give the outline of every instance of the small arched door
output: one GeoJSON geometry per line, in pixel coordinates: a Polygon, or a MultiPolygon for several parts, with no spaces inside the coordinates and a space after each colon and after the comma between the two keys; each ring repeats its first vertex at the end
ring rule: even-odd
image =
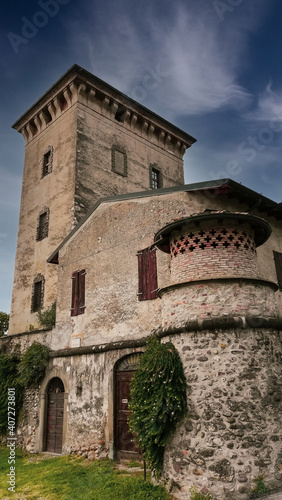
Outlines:
{"type": "Polygon", "coordinates": [[[62,381],[59,377],[53,377],[49,383],[47,389],[47,405],[46,428],[46,442],[45,451],[55,453],[61,453],[62,451],[63,432],[64,410],[64,396],[65,392],[64,385],[62,381]]]}
{"type": "Polygon", "coordinates": [[[134,353],[120,360],[115,369],[115,446],[117,454],[117,458],[141,458],[141,451],[138,447],[130,430],[128,422],[130,414],[129,404],[130,400],[130,383],[138,366],[141,353],[134,353]]]}

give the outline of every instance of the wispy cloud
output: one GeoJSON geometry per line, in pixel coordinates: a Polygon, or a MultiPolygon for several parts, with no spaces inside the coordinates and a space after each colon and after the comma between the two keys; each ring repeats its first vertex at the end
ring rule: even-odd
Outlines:
{"type": "Polygon", "coordinates": [[[271,80],[264,90],[259,94],[258,101],[256,108],[252,111],[246,114],[245,118],[249,120],[262,121],[282,121],[282,90],[276,91],[272,90],[273,84],[271,80]]]}
{"type": "MultiPolygon", "coordinates": [[[[167,17],[160,14],[166,7],[166,1],[161,6],[158,1],[153,5],[145,5],[142,10],[128,9],[126,1],[118,5],[112,4],[111,16],[107,25],[103,23],[103,31],[97,34],[86,25],[82,33],[79,24],[72,24],[72,30],[77,54],[87,53],[89,69],[134,98],[136,86],[145,88],[146,105],[167,111],[167,117],[172,118],[176,115],[188,115],[208,113],[227,108],[239,109],[243,111],[252,100],[252,96],[240,83],[239,79],[246,62],[248,35],[257,25],[262,18],[263,6],[262,2],[258,0],[255,10],[249,2],[244,2],[224,22],[220,22],[210,2],[183,2],[179,0],[175,2],[167,17]],[[144,83],[144,78],[161,67],[165,76],[160,78],[157,86],[152,84],[148,92],[144,83]]],[[[92,13],[96,23],[103,14],[96,12],[92,13]]]]}

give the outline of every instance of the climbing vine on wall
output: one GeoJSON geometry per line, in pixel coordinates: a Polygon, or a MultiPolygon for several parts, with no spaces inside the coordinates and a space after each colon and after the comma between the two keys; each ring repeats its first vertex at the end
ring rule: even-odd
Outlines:
{"type": "MultiPolygon", "coordinates": [[[[49,348],[35,341],[25,352],[21,358],[17,352],[8,355],[0,354],[0,434],[5,434],[8,427],[8,411],[9,405],[11,410],[15,410],[16,422],[23,403],[24,393],[24,388],[37,388],[42,379],[44,378],[49,356],[49,348]],[[13,397],[13,404],[8,405],[9,398],[9,393],[8,389],[12,389],[15,399],[13,397]]],[[[13,415],[13,411],[10,415],[13,415]]]]}
{"type": "MultiPolygon", "coordinates": [[[[10,406],[12,410],[15,410],[15,419],[17,420],[23,401],[23,387],[19,380],[19,368],[20,358],[17,354],[7,355],[2,354],[0,357],[0,433],[5,435],[8,425],[8,411],[10,406]],[[13,404],[8,405],[8,401],[9,393],[8,389],[14,390],[15,398],[12,402],[13,404]]],[[[10,416],[14,417],[13,411],[10,416]]],[[[10,419],[11,423],[12,419],[10,419]]]]}
{"type": "Polygon", "coordinates": [[[183,418],[187,411],[186,382],[182,363],[179,354],[172,343],[161,343],[156,337],[152,337],[148,340],[146,351],[141,357],[140,364],[131,382],[131,402],[130,407],[131,411],[130,426],[132,432],[136,434],[145,458],[157,477],[160,475],[163,465],[164,449],[169,437],[175,429],[178,422],[183,418]]]}
{"type": "Polygon", "coordinates": [[[39,310],[37,314],[37,318],[41,325],[46,328],[51,329],[55,326],[56,322],[56,302],[55,300],[50,307],[45,309],[46,310],[39,310]]]}
{"type": "Polygon", "coordinates": [[[19,377],[20,381],[25,387],[30,388],[36,388],[44,377],[48,361],[49,355],[49,348],[37,342],[34,342],[25,352],[20,363],[19,368],[19,377]]]}

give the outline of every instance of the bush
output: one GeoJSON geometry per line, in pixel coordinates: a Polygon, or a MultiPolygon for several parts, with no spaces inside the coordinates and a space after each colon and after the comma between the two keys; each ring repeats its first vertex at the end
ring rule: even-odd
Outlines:
{"type": "Polygon", "coordinates": [[[0,311],[0,336],[4,335],[4,333],[8,330],[9,324],[9,314],[8,314],[4,312],[0,311]]]}
{"type": "Polygon", "coordinates": [[[186,382],[182,362],[176,349],[172,343],[161,343],[156,337],[152,337],[148,340],[146,351],[141,357],[140,364],[131,382],[131,401],[130,408],[132,412],[130,420],[130,429],[136,434],[145,458],[157,477],[160,475],[163,464],[164,449],[169,437],[175,429],[177,424],[187,411],[186,388],[186,382]]]}
{"type": "Polygon", "coordinates": [[[200,492],[198,492],[196,487],[192,487],[191,489],[190,487],[190,494],[191,492],[190,500],[212,500],[212,498],[209,493],[207,494],[206,495],[200,492]]]}
{"type": "Polygon", "coordinates": [[[49,348],[35,341],[27,350],[23,355],[22,359],[19,366],[19,379],[22,385],[28,388],[37,388],[39,384],[44,377],[49,357],[49,348]]]}
{"type": "Polygon", "coordinates": [[[8,426],[8,389],[14,389],[15,399],[11,402],[10,425],[13,421],[15,417],[15,425],[23,402],[23,387],[18,378],[20,358],[17,354],[7,355],[2,354],[0,357],[0,433],[5,434],[7,430],[8,426]],[[15,412],[15,416],[13,414],[13,409],[15,412]]]}
{"type": "Polygon", "coordinates": [[[42,326],[47,328],[50,329],[56,324],[56,300],[51,306],[43,311],[44,310],[39,310],[37,314],[38,321],[39,321],[42,326]]]}

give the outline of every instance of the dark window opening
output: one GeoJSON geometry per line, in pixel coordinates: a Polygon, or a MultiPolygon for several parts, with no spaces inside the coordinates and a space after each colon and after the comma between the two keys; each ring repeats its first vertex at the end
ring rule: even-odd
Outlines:
{"type": "Polygon", "coordinates": [[[36,239],[37,241],[41,241],[42,240],[48,236],[49,226],[49,212],[47,209],[46,211],[40,214],[38,218],[37,229],[37,234],[36,239]]]}
{"type": "Polygon", "coordinates": [[[83,270],[77,271],[72,274],[72,293],[71,312],[71,316],[74,316],[82,314],[85,312],[85,278],[86,272],[84,268],[83,270]]]}
{"type": "Polygon", "coordinates": [[[162,187],[163,187],[163,185],[162,172],[153,165],[151,165],[150,168],[150,185],[151,189],[158,189],[162,187]]]}
{"type": "Polygon", "coordinates": [[[47,175],[49,172],[50,163],[51,153],[49,150],[44,156],[43,159],[43,176],[47,175]]]}
{"type": "Polygon", "coordinates": [[[138,297],[139,301],[156,299],[158,296],[157,271],[156,249],[150,250],[152,249],[148,248],[138,252],[138,266],[139,284],[138,297]]]}
{"type": "Polygon", "coordinates": [[[44,177],[50,173],[51,173],[52,169],[53,157],[53,149],[50,145],[48,149],[45,153],[44,153],[42,161],[42,177],[44,177]]]}
{"type": "Polygon", "coordinates": [[[43,307],[44,295],[44,280],[43,276],[40,275],[34,280],[33,285],[32,296],[31,307],[31,311],[32,313],[37,312],[43,307]]]}
{"type": "Polygon", "coordinates": [[[282,253],[274,251],[273,252],[275,265],[279,290],[282,291],[282,253]]]}

